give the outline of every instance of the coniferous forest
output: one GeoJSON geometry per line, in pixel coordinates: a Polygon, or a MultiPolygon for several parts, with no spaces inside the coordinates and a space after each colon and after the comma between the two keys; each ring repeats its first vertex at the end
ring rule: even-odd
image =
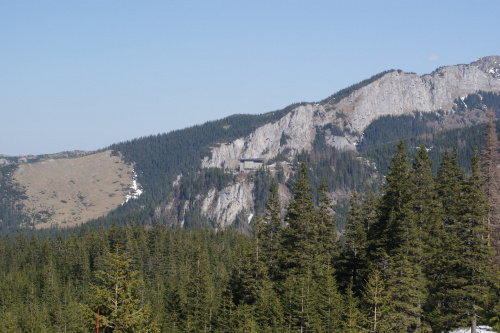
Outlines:
{"type": "MultiPolygon", "coordinates": [[[[20,233],[0,239],[0,332],[95,332],[98,326],[100,332],[445,332],[456,328],[485,323],[500,330],[499,222],[495,203],[499,196],[497,168],[492,166],[498,158],[498,141],[496,134],[487,136],[481,157],[476,150],[467,172],[459,165],[457,149],[445,151],[435,173],[425,146],[421,146],[411,163],[403,142],[399,143],[383,185],[378,192],[352,193],[344,232],[339,234],[325,182],[313,189],[305,160],[300,165],[300,173],[292,185],[293,197],[283,215],[278,198],[276,180],[271,181],[264,211],[252,220],[252,235],[244,235],[233,230],[173,229],[158,224],[144,227],[141,221],[131,219],[126,227],[114,224],[111,228],[84,226],[68,235],[44,236],[39,233],[20,233]]],[[[490,121],[490,133],[496,133],[494,122],[490,121]]]]}

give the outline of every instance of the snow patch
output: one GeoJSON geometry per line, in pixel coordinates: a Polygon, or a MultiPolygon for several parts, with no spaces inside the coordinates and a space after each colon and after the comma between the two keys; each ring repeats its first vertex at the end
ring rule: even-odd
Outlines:
{"type": "MultiPolygon", "coordinates": [[[[495,333],[497,332],[493,331],[491,327],[483,325],[480,325],[476,327],[476,332],[479,333],[495,333]]],[[[471,333],[471,328],[468,328],[464,329],[459,329],[449,332],[450,333],[471,333]]]]}
{"type": "Polygon", "coordinates": [[[143,191],[137,184],[137,174],[133,168],[132,171],[133,174],[132,179],[132,184],[130,187],[131,191],[125,196],[125,200],[122,203],[122,205],[126,203],[131,199],[138,199],[139,197],[143,192],[143,191]]]}
{"type": "Polygon", "coordinates": [[[465,108],[469,108],[468,107],[467,105],[464,101],[467,96],[461,96],[460,98],[465,106],[465,108]]]}

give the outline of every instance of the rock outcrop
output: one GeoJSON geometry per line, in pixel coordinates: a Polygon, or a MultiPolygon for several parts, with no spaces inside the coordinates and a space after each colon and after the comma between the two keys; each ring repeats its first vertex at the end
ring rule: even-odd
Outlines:
{"type": "Polygon", "coordinates": [[[421,76],[395,71],[388,73],[380,79],[354,92],[348,97],[341,100],[337,106],[337,112],[343,112],[347,117],[348,128],[352,131],[362,134],[364,129],[375,119],[384,115],[399,115],[411,113],[415,111],[426,112],[435,112],[439,110],[451,110],[453,106],[453,101],[458,97],[477,92],[481,90],[500,92],[500,80],[493,73],[498,73],[500,66],[492,67],[496,60],[483,60],[474,65],[462,65],[443,67],[430,74],[421,76]]]}
{"type": "MultiPolygon", "coordinates": [[[[310,104],[302,105],[288,113],[278,121],[261,126],[248,136],[213,148],[211,157],[202,161],[202,167],[224,167],[228,169],[238,169],[240,158],[263,158],[265,162],[281,153],[292,155],[303,150],[310,151],[318,132],[324,131],[326,144],[341,150],[356,149],[357,141],[361,139],[365,128],[380,116],[410,114],[414,112],[436,112],[440,110],[451,112],[456,98],[480,91],[500,92],[500,57],[486,57],[467,65],[461,65],[442,67],[429,74],[421,76],[400,71],[391,71],[375,81],[357,90],[334,104],[310,104]],[[333,133],[325,126],[329,124],[334,125],[345,134],[333,133]]],[[[203,200],[202,212],[210,218],[219,221],[223,227],[229,225],[240,211],[251,210],[252,204],[251,186],[242,184],[235,184],[218,193],[214,190],[210,191],[203,200]]]]}
{"type": "Polygon", "coordinates": [[[210,190],[203,200],[201,209],[202,213],[210,219],[218,222],[223,229],[232,224],[235,220],[237,216],[241,211],[245,210],[249,212],[253,212],[253,197],[252,193],[253,189],[253,185],[246,182],[234,184],[225,188],[220,191],[216,191],[215,189],[210,190]]]}
{"type": "Polygon", "coordinates": [[[224,144],[212,150],[212,158],[205,158],[202,163],[202,167],[224,167],[233,169],[237,169],[239,165],[239,159],[244,158],[253,158],[258,157],[267,160],[286,150],[299,151],[304,150],[310,150],[313,141],[316,135],[316,127],[326,125],[329,121],[323,106],[317,104],[313,105],[309,104],[305,106],[300,106],[276,122],[267,124],[259,128],[245,138],[240,138],[228,144],[224,144]],[[286,138],[286,143],[283,142],[282,137],[286,138]]]}
{"type": "Polygon", "coordinates": [[[248,136],[212,149],[212,156],[203,160],[202,167],[223,167],[237,169],[239,158],[258,158],[271,159],[283,151],[298,152],[304,150],[309,151],[316,135],[317,129],[330,123],[345,130],[344,136],[326,134],[327,143],[339,149],[355,149],[356,142],[362,136],[364,129],[380,116],[410,114],[416,111],[423,112],[436,112],[440,110],[447,110],[451,112],[456,98],[480,91],[489,91],[500,92],[500,57],[486,57],[467,65],[461,65],[442,67],[430,74],[421,76],[400,71],[392,71],[366,86],[359,89],[332,105],[309,104],[298,107],[276,122],[262,126],[248,136]],[[285,145],[281,139],[283,135],[287,138],[285,145]]]}

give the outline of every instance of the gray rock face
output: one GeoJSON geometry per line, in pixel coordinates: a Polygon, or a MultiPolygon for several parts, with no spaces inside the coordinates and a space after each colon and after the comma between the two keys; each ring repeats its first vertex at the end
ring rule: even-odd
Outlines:
{"type": "MultiPolygon", "coordinates": [[[[291,155],[303,150],[310,151],[318,129],[322,131],[324,125],[333,124],[344,131],[344,135],[332,134],[328,129],[324,131],[326,144],[341,150],[356,149],[356,143],[362,136],[364,129],[380,116],[411,114],[416,111],[423,112],[452,111],[455,99],[480,90],[496,92],[500,92],[500,57],[486,57],[467,65],[442,67],[430,74],[421,76],[414,74],[397,71],[390,72],[379,79],[356,91],[334,104],[309,104],[297,107],[278,121],[264,125],[245,137],[212,149],[212,156],[202,161],[202,167],[221,167],[237,169],[241,158],[262,158],[266,161],[286,151],[291,155]]],[[[218,193],[213,190],[203,199],[202,212],[218,222],[224,227],[232,223],[238,213],[244,210],[251,211],[252,203],[252,190],[249,185],[235,184],[218,193]]]]}
{"type": "MultiPolygon", "coordinates": [[[[467,65],[462,65],[443,67],[430,74],[421,76],[397,71],[390,72],[378,80],[354,92],[333,105],[308,104],[297,108],[276,122],[264,125],[245,138],[240,138],[229,144],[224,144],[212,150],[212,157],[203,159],[203,167],[224,167],[236,169],[240,158],[259,158],[270,159],[287,149],[293,154],[304,150],[309,151],[316,134],[316,128],[332,123],[361,136],[366,127],[380,116],[410,114],[416,111],[425,112],[435,112],[441,109],[451,111],[455,99],[480,90],[500,92],[500,57],[487,57],[467,65]],[[283,134],[289,137],[285,145],[280,145],[280,140],[283,134]]],[[[339,149],[354,149],[358,136],[351,134],[342,136],[327,135],[327,143],[339,149]]]]}
{"type": "Polygon", "coordinates": [[[474,66],[478,68],[482,71],[491,75],[492,77],[500,79],[500,56],[492,56],[488,57],[485,57],[477,60],[469,65],[474,66]]]}
{"type": "Polygon", "coordinates": [[[316,127],[324,125],[328,123],[328,118],[323,106],[309,104],[297,108],[276,122],[267,124],[259,128],[247,137],[238,139],[229,144],[224,144],[212,150],[212,158],[205,158],[202,163],[202,167],[220,167],[225,166],[226,168],[237,169],[239,165],[239,159],[244,158],[263,158],[266,160],[272,158],[286,149],[293,151],[310,150],[311,146],[316,134],[316,127]],[[279,145],[283,134],[288,137],[285,144],[279,145]]]}
{"type": "Polygon", "coordinates": [[[206,197],[202,200],[202,213],[211,219],[218,221],[223,229],[232,224],[239,213],[243,210],[250,212],[253,210],[253,197],[252,193],[253,189],[253,184],[239,183],[229,186],[218,192],[214,189],[210,190],[206,197]]]}
{"type": "Polygon", "coordinates": [[[434,112],[440,109],[445,110],[451,110],[454,100],[458,97],[479,91],[500,91],[500,80],[488,71],[497,73],[498,69],[484,64],[480,66],[468,65],[459,65],[440,68],[431,74],[421,76],[396,71],[387,74],[380,79],[356,91],[348,97],[343,99],[339,102],[339,108],[347,116],[348,128],[361,134],[370,123],[377,118],[384,115],[396,115],[409,114],[415,111],[428,112],[434,112]]]}

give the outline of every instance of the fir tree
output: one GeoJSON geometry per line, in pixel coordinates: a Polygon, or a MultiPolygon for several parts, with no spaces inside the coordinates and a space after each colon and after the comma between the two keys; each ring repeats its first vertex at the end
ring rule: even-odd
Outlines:
{"type": "Polygon", "coordinates": [[[434,330],[448,330],[454,328],[467,326],[476,318],[478,309],[485,306],[490,295],[490,286],[493,272],[491,264],[492,256],[491,248],[488,244],[486,223],[488,210],[486,201],[482,193],[479,166],[479,157],[476,150],[471,162],[471,174],[466,179],[462,176],[464,172],[459,172],[454,158],[448,161],[443,158],[442,167],[440,171],[441,191],[447,196],[442,198],[444,210],[450,214],[445,221],[446,237],[443,245],[446,249],[439,264],[443,267],[439,279],[435,281],[432,292],[432,303],[434,307],[430,312],[430,316],[434,330]],[[447,206],[454,202],[454,207],[447,206]],[[450,191],[452,187],[456,191],[450,191]]]}
{"type": "Polygon", "coordinates": [[[317,220],[317,212],[313,199],[313,190],[308,180],[307,166],[304,160],[301,164],[300,175],[293,185],[293,197],[289,204],[288,210],[285,219],[286,226],[281,233],[281,269],[285,272],[291,270],[295,273],[304,274],[314,262],[315,256],[318,250],[317,237],[318,232],[316,224],[317,220]]]}
{"type": "Polygon", "coordinates": [[[397,153],[392,157],[392,166],[388,168],[391,170],[386,176],[386,183],[382,188],[383,194],[381,198],[379,207],[380,217],[374,229],[376,239],[372,245],[376,251],[384,250],[387,254],[391,255],[397,252],[402,240],[405,236],[402,234],[405,228],[398,224],[403,220],[404,216],[407,212],[405,209],[407,204],[411,197],[411,187],[410,166],[408,162],[408,156],[403,141],[399,141],[397,153]]]}
{"type": "Polygon", "coordinates": [[[368,256],[367,252],[369,248],[367,227],[362,203],[358,194],[354,191],[350,200],[350,207],[345,230],[344,235],[345,240],[340,262],[339,275],[341,281],[345,288],[351,284],[355,294],[359,295],[363,285],[367,278],[367,274],[369,266],[368,256]]]}
{"type": "Polygon", "coordinates": [[[90,331],[96,328],[97,314],[98,309],[100,313],[99,322],[101,332],[159,332],[155,324],[150,321],[150,315],[148,306],[141,304],[140,299],[136,293],[140,280],[137,275],[139,272],[130,270],[131,260],[127,258],[125,254],[120,251],[118,246],[116,245],[113,253],[110,253],[106,261],[107,270],[96,272],[97,284],[91,284],[92,293],[87,304],[83,306],[85,322],[84,325],[90,331]]]}
{"type": "Polygon", "coordinates": [[[259,240],[259,246],[262,250],[262,254],[258,255],[263,257],[261,259],[268,267],[270,276],[273,277],[276,275],[278,254],[280,242],[280,233],[282,228],[281,211],[279,200],[279,196],[275,180],[273,179],[270,186],[270,196],[266,204],[266,209],[263,217],[261,226],[259,226],[259,232],[257,236],[259,240]]]}
{"type": "Polygon", "coordinates": [[[336,223],[333,214],[333,206],[329,197],[328,196],[328,187],[324,179],[318,189],[319,198],[318,213],[318,221],[317,225],[318,233],[317,238],[319,260],[324,265],[330,266],[333,259],[338,257],[338,249],[337,240],[336,223]]]}
{"type": "Polygon", "coordinates": [[[489,118],[488,129],[485,134],[485,142],[482,148],[481,161],[481,176],[483,184],[483,192],[489,204],[488,219],[487,227],[490,232],[491,243],[495,250],[494,262],[500,269],[500,173],[499,169],[500,161],[500,145],[497,134],[494,119],[494,114],[492,109],[489,109],[489,118]]]}

